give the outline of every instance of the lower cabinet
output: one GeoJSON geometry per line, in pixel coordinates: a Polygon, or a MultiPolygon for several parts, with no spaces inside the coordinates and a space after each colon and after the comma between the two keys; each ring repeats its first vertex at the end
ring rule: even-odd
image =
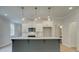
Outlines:
{"type": "Polygon", "coordinates": [[[22,52],[29,51],[29,49],[28,46],[29,48],[28,41],[22,40],[13,40],[12,43],[12,51],[15,52],[22,52]]]}
{"type": "Polygon", "coordinates": [[[13,44],[12,49],[12,51],[15,52],[59,52],[60,50],[60,40],[58,39],[51,39],[53,40],[48,39],[44,40],[46,39],[39,39],[41,40],[37,39],[39,40],[35,39],[36,40],[32,39],[34,40],[12,40],[12,46],[13,44]]]}
{"type": "Polygon", "coordinates": [[[30,40],[30,51],[33,52],[33,51],[36,52],[41,52],[42,50],[42,41],[40,40],[30,40]]]}
{"type": "Polygon", "coordinates": [[[46,52],[46,51],[49,52],[59,52],[60,50],[60,42],[57,40],[45,40],[47,41],[43,42],[43,51],[46,52]]]}

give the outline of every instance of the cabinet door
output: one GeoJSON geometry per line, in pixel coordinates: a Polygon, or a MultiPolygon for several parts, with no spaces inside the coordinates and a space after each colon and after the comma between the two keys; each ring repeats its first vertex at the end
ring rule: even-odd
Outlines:
{"type": "Polygon", "coordinates": [[[43,47],[43,52],[56,52],[60,51],[60,44],[58,40],[53,40],[47,39],[49,40],[43,40],[42,45],[43,45],[42,49],[43,47]]]}
{"type": "Polygon", "coordinates": [[[29,50],[29,44],[27,40],[16,40],[12,41],[12,43],[13,47],[12,45],[12,51],[15,52],[28,52],[29,50]]]}
{"type": "Polygon", "coordinates": [[[40,40],[30,40],[30,51],[33,52],[41,52],[42,50],[42,41],[40,40]]]}

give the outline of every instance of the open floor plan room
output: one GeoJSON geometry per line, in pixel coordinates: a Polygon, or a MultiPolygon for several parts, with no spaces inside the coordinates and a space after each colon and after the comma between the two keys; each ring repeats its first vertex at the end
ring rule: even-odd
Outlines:
{"type": "Polygon", "coordinates": [[[0,52],[78,52],[79,50],[79,25],[78,27],[79,23],[79,6],[0,6],[0,52]]]}

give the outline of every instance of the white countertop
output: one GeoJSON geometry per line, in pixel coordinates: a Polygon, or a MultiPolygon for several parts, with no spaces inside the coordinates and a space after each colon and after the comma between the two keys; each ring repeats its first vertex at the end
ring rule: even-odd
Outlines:
{"type": "Polygon", "coordinates": [[[9,38],[13,40],[19,39],[17,40],[21,40],[26,39],[24,40],[31,39],[61,39],[63,38],[55,37],[38,37],[40,38],[36,37],[12,37],[14,38],[9,38]]]}

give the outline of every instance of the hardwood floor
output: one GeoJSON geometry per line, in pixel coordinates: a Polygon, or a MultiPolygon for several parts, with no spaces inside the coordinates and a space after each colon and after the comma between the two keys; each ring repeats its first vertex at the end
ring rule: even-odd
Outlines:
{"type": "Polygon", "coordinates": [[[60,45],[60,52],[76,52],[76,48],[70,48],[65,46],[61,44],[60,45]]]}

